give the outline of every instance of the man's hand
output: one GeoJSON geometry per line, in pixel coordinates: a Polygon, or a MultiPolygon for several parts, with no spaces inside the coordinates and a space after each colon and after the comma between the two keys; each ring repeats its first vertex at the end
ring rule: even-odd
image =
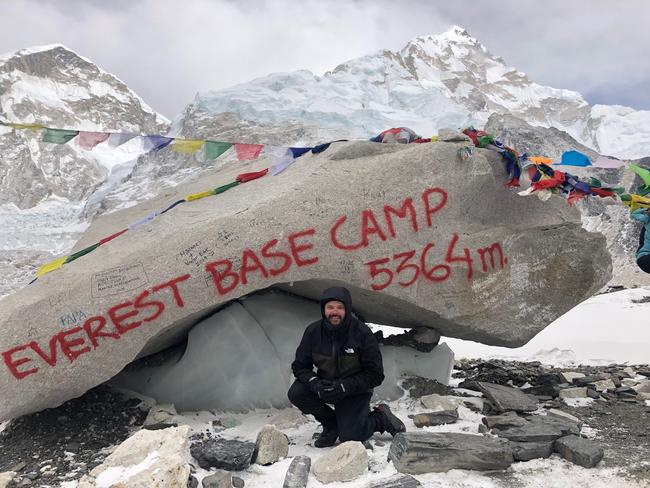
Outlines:
{"type": "Polygon", "coordinates": [[[343,385],[340,381],[335,382],[323,380],[321,384],[322,384],[322,388],[318,392],[319,397],[326,402],[334,404],[339,402],[347,396],[347,394],[343,385]]]}

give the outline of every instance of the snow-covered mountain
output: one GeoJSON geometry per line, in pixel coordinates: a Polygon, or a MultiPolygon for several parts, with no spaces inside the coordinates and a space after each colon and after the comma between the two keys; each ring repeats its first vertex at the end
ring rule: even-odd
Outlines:
{"type": "MultiPolygon", "coordinates": [[[[426,136],[435,134],[440,127],[483,126],[492,113],[513,114],[534,126],[555,127],[566,132],[578,141],[601,153],[624,158],[638,158],[650,155],[650,111],[636,111],[626,107],[598,105],[591,107],[579,93],[540,85],[532,81],[523,73],[507,65],[502,58],[492,55],[484,46],[460,27],[455,26],[441,35],[415,38],[398,52],[385,50],[345,62],[320,77],[306,70],[274,74],[226,89],[198,95],[189,113],[217,114],[224,112],[237,112],[242,118],[268,124],[292,121],[322,127],[347,129],[350,137],[368,137],[388,127],[407,126],[426,136]]],[[[178,130],[189,122],[185,115],[173,125],[178,130]]]]}
{"type": "MultiPolygon", "coordinates": [[[[0,125],[0,226],[3,231],[0,235],[0,252],[4,255],[0,268],[4,283],[0,282],[0,296],[32,270],[34,264],[69,250],[86,226],[80,216],[87,199],[109,178],[116,166],[133,164],[142,151],[141,142],[137,140],[115,149],[99,146],[91,151],[82,150],[74,141],[65,145],[42,143],[39,134],[26,130],[13,130],[0,125]]],[[[107,131],[114,130],[148,134],[167,132],[168,121],[154,111],[119,79],[99,68],[93,63],[61,45],[51,45],[26,49],[0,56],[0,120],[7,122],[38,123],[49,127],[107,131]]]]}
{"type": "MultiPolygon", "coordinates": [[[[436,134],[439,128],[472,125],[485,128],[517,148],[558,158],[564,149],[576,148],[592,155],[605,154],[627,159],[650,155],[650,112],[615,106],[590,106],[578,92],[541,86],[494,55],[462,28],[455,26],[443,34],[413,39],[400,52],[383,51],[345,62],[320,77],[308,71],[274,74],[223,90],[199,94],[172,123],[171,136],[281,145],[311,145],[337,139],[367,138],[391,126],[409,126],[424,136],[436,134]]],[[[123,208],[163,192],[166,188],[197,178],[215,165],[228,164],[233,157],[230,153],[207,163],[200,153],[189,155],[172,152],[170,148],[144,155],[137,139],[115,150],[101,144],[91,151],[82,151],[74,141],[65,145],[43,144],[30,131],[12,131],[0,125],[0,224],[5,232],[0,235],[0,250],[4,255],[0,270],[6,284],[0,283],[0,296],[26,282],[35,265],[70,250],[80,232],[95,215],[123,208]]],[[[23,50],[0,57],[0,119],[18,122],[38,122],[58,128],[131,131],[146,134],[165,134],[168,122],[148,106],[120,80],[63,46],[55,45],[23,50]]],[[[628,222],[624,207],[596,202],[585,211],[585,226],[610,234],[610,248],[616,260],[630,265],[614,284],[642,284],[631,259],[635,229],[628,222]]],[[[631,185],[635,182],[621,171],[599,175],[607,183],[631,185]]]]}

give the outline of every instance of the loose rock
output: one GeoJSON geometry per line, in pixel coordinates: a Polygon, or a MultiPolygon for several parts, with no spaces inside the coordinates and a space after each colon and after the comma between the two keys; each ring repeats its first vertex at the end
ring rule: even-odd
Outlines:
{"type": "Polygon", "coordinates": [[[518,442],[514,441],[509,443],[512,449],[514,459],[518,461],[527,461],[538,458],[548,458],[554,451],[554,441],[546,442],[518,442]]]}
{"type": "Polygon", "coordinates": [[[288,469],[284,479],[283,488],[306,488],[308,480],[311,464],[311,458],[307,456],[295,456],[288,469]]]}
{"type": "Polygon", "coordinates": [[[362,443],[355,441],[348,441],[340,444],[314,462],[313,469],[314,474],[320,482],[325,484],[337,481],[349,481],[357,478],[367,471],[368,467],[368,459],[367,452],[362,443]]]}
{"type": "Polygon", "coordinates": [[[288,455],[288,440],[287,436],[272,425],[265,425],[257,435],[256,444],[256,450],[255,463],[262,465],[266,465],[271,464],[288,455]]]}
{"type": "Polygon", "coordinates": [[[202,483],[203,488],[232,488],[232,476],[229,472],[222,470],[217,470],[216,472],[209,475],[203,478],[202,483]]]}
{"type": "Polygon", "coordinates": [[[389,458],[400,473],[419,474],[431,472],[445,472],[452,469],[494,470],[506,469],[514,461],[512,451],[507,442],[498,439],[468,434],[448,433],[407,432],[397,434],[393,440],[389,453],[389,458]]]}
{"type": "Polygon", "coordinates": [[[177,426],[177,422],[174,421],[174,416],[176,416],[177,412],[173,404],[165,404],[161,405],[156,405],[151,408],[144,422],[143,428],[151,430],[163,429],[177,426]]]}
{"type": "Polygon", "coordinates": [[[497,384],[479,382],[479,387],[483,394],[493,403],[497,410],[503,412],[507,411],[524,412],[529,412],[537,410],[537,402],[536,398],[526,394],[515,388],[497,384]]]}
{"type": "Polygon", "coordinates": [[[246,442],[235,440],[209,439],[209,440],[195,443],[191,446],[190,451],[192,455],[197,461],[200,467],[204,469],[218,468],[233,471],[238,471],[246,469],[250,465],[255,449],[255,444],[250,442],[246,442]]]}
{"type": "Polygon", "coordinates": [[[420,482],[411,476],[403,474],[395,474],[389,478],[375,481],[371,482],[368,488],[416,488],[422,486],[420,482]]]}
{"type": "Polygon", "coordinates": [[[441,411],[418,414],[413,416],[412,419],[415,426],[419,428],[427,426],[433,426],[454,423],[458,420],[458,414],[457,410],[447,410],[445,411],[441,411]]]}
{"type": "Polygon", "coordinates": [[[587,387],[577,387],[575,388],[570,388],[562,389],[559,394],[559,397],[563,399],[572,398],[583,398],[587,396],[587,387]]]}
{"type": "Polygon", "coordinates": [[[424,407],[433,411],[448,411],[455,410],[457,407],[459,402],[453,400],[446,396],[435,394],[423,396],[419,399],[424,407]]]}
{"type": "Polygon", "coordinates": [[[602,460],[604,453],[603,449],[593,441],[582,438],[575,435],[571,435],[558,439],[555,443],[555,450],[564,458],[575,464],[588,468],[594,467],[602,460]]]}

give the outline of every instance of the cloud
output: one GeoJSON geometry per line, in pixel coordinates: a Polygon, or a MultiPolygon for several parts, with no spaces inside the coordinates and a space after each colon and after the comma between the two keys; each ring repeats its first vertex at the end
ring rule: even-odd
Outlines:
{"type": "Polygon", "coordinates": [[[307,69],[320,74],[349,59],[384,49],[399,49],[415,36],[440,33],[453,24],[462,25],[492,52],[540,83],[599,95],[607,103],[626,103],[639,108],[650,108],[647,98],[621,92],[631,83],[639,86],[650,78],[650,63],[644,61],[644,47],[650,45],[650,30],[643,25],[650,16],[650,2],[628,0],[623,8],[612,8],[611,2],[600,0],[545,1],[507,0],[485,4],[469,0],[451,2],[403,1],[284,0],[268,1],[187,0],[181,3],[171,0],[112,1],[88,0],[71,8],[72,3],[47,0],[26,0],[5,3],[0,21],[0,53],[40,44],[61,43],[89,58],[124,81],[154,108],[169,117],[174,117],[192,100],[196,92],[222,88],[273,72],[307,69]]]}

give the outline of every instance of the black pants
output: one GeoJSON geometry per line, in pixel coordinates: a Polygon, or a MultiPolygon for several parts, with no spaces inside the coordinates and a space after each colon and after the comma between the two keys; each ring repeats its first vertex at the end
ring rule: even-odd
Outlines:
{"type": "MultiPolygon", "coordinates": [[[[645,273],[650,273],[650,255],[646,255],[637,259],[637,264],[645,273]]],[[[645,233],[645,226],[641,229],[639,245],[637,251],[641,249],[644,245],[646,231],[645,233]]]]}
{"type": "Polygon", "coordinates": [[[353,440],[362,442],[370,438],[374,432],[384,432],[385,428],[382,414],[376,411],[370,412],[369,404],[372,394],[368,393],[350,396],[345,398],[334,405],[334,409],[322,400],[305,385],[296,380],[289,389],[288,394],[289,401],[305,414],[313,415],[316,420],[328,428],[337,428],[339,433],[339,440],[343,442],[353,440]]]}

